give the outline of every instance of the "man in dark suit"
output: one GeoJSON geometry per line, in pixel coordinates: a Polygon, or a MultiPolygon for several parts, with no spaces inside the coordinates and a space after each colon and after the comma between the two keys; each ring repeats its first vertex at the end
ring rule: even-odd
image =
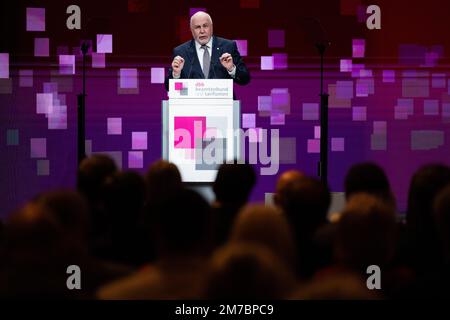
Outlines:
{"type": "Polygon", "coordinates": [[[205,12],[199,11],[191,17],[190,25],[193,39],[175,48],[173,52],[173,60],[168,75],[165,80],[165,86],[168,91],[169,79],[232,79],[237,83],[244,86],[250,82],[250,75],[237,49],[236,42],[213,36],[213,26],[211,17],[205,12]]]}

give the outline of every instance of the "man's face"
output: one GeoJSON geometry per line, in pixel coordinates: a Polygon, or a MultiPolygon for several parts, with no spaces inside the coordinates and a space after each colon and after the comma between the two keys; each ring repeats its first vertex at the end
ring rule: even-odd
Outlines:
{"type": "Polygon", "coordinates": [[[209,16],[203,15],[199,15],[201,16],[196,17],[192,20],[191,27],[192,34],[194,39],[199,43],[202,45],[208,43],[212,35],[213,29],[212,23],[208,17],[209,16]]]}

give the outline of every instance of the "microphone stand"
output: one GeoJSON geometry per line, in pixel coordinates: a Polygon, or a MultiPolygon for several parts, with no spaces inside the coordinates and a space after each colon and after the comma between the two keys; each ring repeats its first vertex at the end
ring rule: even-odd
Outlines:
{"type": "Polygon", "coordinates": [[[323,87],[324,77],[324,58],[325,50],[327,46],[326,44],[315,44],[318,50],[320,55],[320,160],[318,166],[318,173],[320,177],[321,181],[324,185],[328,185],[328,113],[328,109],[329,95],[325,92],[323,87]]]}
{"type": "Polygon", "coordinates": [[[86,99],[86,57],[89,47],[89,43],[85,41],[81,46],[81,50],[83,58],[82,59],[83,63],[82,64],[82,93],[77,95],[78,108],[77,109],[78,113],[77,122],[77,143],[78,147],[77,149],[78,163],[79,166],[81,162],[86,156],[85,147],[85,109],[86,103],[85,105],[86,99]]]}

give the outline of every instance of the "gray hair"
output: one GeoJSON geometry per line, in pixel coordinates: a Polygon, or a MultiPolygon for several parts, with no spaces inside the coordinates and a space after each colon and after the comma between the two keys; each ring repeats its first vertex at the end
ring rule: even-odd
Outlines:
{"type": "Polygon", "coordinates": [[[190,26],[192,29],[192,22],[195,16],[196,17],[202,15],[206,15],[210,23],[213,24],[211,16],[207,13],[203,11],[199,11],[197,12],[191,16],[190,21],[190,26]]]}

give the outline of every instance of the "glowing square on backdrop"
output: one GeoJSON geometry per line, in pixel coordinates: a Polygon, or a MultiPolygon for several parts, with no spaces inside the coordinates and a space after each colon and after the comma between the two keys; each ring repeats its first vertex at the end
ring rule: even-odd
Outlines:
{"type": "MultiPolygon", "coordinates": [[[[272,109],[272,96],[258,96],[258,111],[261,113],[269,115],[272,109]]],[[[263,115],[261,114],[260,114],[261,116],[263,115]]]]}
{"type": "Polygon", "coordinates": [[[122,133],[122,118],[107,118],[107,134],[110,135],[121,135],[122,133]]]}
{"type": "Polygon", "coordinates": [[[256,115],[253,113],[245,113],[243,114],[242,115],[242,128],[255,128],[256,126],[256,115]]]}
{"type": "Polygon", "coordinates": [[[65,75],[71,75],[75,74],[75,56],[73,55],[60,55],[59,58],[59,73],[65,75]]]}
{"type": "Polygon", "coordinates": [[[341,59],[340,62],[340,71],[343,72],[351,72],[352,70],[352,60],[348,59],[341,59]]]}
{"type": "Polygon", "coordinates": [[[0,94],[12,94],[13,90],[13,83],[12,78],[8,78],[10,79],[0,79],[0,94]]]}
{"type": "Polygon", "coordinates": [[[356,97],[368,97],[369,94],[369,90],[368,83],[364,81],[361,81],[361,79],[357,79],[356,84],[356,97]]]}
{"type": "Polygon", "coordinates": [[[36,96],[36,113],[39,114],[47,114],[51,112],[53,107],[53,94],[51,93],[37,93],[36,96]]]}
{"type": "Polygon", "coordinates": [[[354,97],[353,86],[353,81],[337,81],[336,84],[336,98],[339,99],[350,99],[354,97]]]}
{"type": "Polygon", "coordinates": [[[285,114],[283,113],[272,113],[270,116],[270,124],[273,125],[285,125],[285,114]]]}
{"type": "Polygon", "coordinates": [[[49,57],[49,38],[35,38],[34,41],[34,56],[37,57],[49,57]]]}
{"type": "Polygon", "coordinates": [[[395,71],[393,70],[383,70],[383,74],[382,79],[383,77],[383,83],[394,83],[395,81],[395,71]]]}
{"type": "Polygon", "coordinates": [[[9,77],[9,53],[0,53],[0,79],[8,79],[9,77]]]}
{"type": "Polygon", "coordinates": [[[331,84],[328,85],[329,99],[329,107],[332,108],[351,108],[351,99],[347,99],[345,98],[343,99],[337,98],[336,93],[336,87],[338,86],[331,84]]]}
{"type": "Polygon", "coordinates": [[[143,168],[143,152],[141,151],[129,151],[128,154],[128,168],[133,169],[139,169],[143,168]]]}
{"type": "Polygon", "coordinates": [[[48,114],[47,121],[48,119],[48,129],[51,130],[62,130],[67,129],[67,106],[65,105],[53,105],[52,112],[48,114]]]}
{"type": "Polygon", "coordinates": [[[420,97],[428,97],[429,95],[430,87],[429,72],[407,71],[403,72],[402,87],[402,93],[403,97],[409,97],[413,98],[420,97]]]}
{"type": "Polygon", "coordinates": [[[303,110],[302,114],[303,116],[303,120],[319,120],[319,104],[315,103],[303,103],[303,110]]]}
{"type": "Polygon", "coordinates": [[[42,160],[37,160],[37,176],[49,176],[50,172],[50,164],[48,159],[40,159],[42,160]]]}
{"type": "Polygon", "coordinates": [[[272,104],[272,112],[279,113],[290,114],[290,98],[289,89],[287,88],[274,88],[271,90],[272,104]]]}
{"type": "Polygon", "coordinates": [[[424,115],[431,116],[435,116],[439,115],[439,101],[437,100],[424,100],[424,115]]]}
{"type": "Polygon", "coordinates": [[[436,149],[443,145],[444,145],[444,132],[435,130],[412,130],[411,133],[411,150],[429,150],[436,149]]]}
{"type": "Polygon", "coordinates": [[[353,39],[352,44],[352,57],[355,58],[363,58],[365,55],[365,40],[363,39],[353,39]]]}
{"type": "Polygon", "coordinates": [[[97,53],[112,53],[113,47],[113,41],[112,34],[98,34],[96,35],[97,53]]]}
{"type": "Polygon", "coordinates": [[[435,67],[437,64],[437,60],[438,62],[439,57],[438,53],[434,52],[427,52],[425,55],[425,67],[435,67]]]}
{"type": "Polygon", "coordinates": [[[374,121],[373,124],[373,132],[376,134],[386,134],[387,130],[387,125],[386,121],[374,121]]]}
{"type": "Polygon", "coordinates": [[[147,132],[132,132],[132,150],[147,150],[147,132]]]}
{"type": "Polygon", "coordinates": [[[106,68],[105,55],[104,53],[100,53],[92,52],[91,56],[92,58],[92,67],[95,68],[106,68]]]}
{"type": "Polygon", "coordinates": [[[432,74],[432,88],[446,88],[446,74],[432,74]]]}
{"type": "Polygon", "coordinates": [[[314,139],[320,139],[321,135],[321,127],[319,126],[314,126],[314,139]]]}
{"type": "Polygon", "coordinates": [[[307,142],[307,153],[320,153],[320,139],[308,139],[307,142]]]}
{"type": "Polygon", "coordinates": [[[165,79],[165,69],[163,68],[151,68],[151,83],[160,84],[164,83],[165,79]]]}
{"type": "Polygon", "coordinates": [[[43,92],[46,93],[52,93],[56,94],[58,91],[58,84],[55,82],[45,82],[43,85],[43,92]]]}
{"type": "Polygon", "coordinates": [[[353,78],[357,78],[360,77],[361,71],[365,69],[365,65],[363,64],[352,63],[352,69],[351,73],[353,78]]]}
{"type": "Polygon", "coordinates": [[[136,89],[138,86],[138,70],[134,68],[121,68],[120,71],[120,88],[123,89],[136,89]]]}
{"type": "Polygon", "coordinates": [[[19,87],[33,87],[33,70],[24,69],[20,69],[22,70],[19,70],[19,87]]]}
{"type": "Polygon", "coordinates": [[[30,157],[33,158],[44,158],[47,156],[46,149],[46,138],[31,138],[30,141],[30,157]]]}
{"type": "Polygon", "coordinates": [[[331,150],[335,152],[341,152],[345,151],[345,139],[343,138],[332,138],[331,141],[331,150]]]}
{"type": "Polygon", "coordinates": [[[261,70],[274,70],[274,58],[271,56],[261,56],[261,70]]]}
{"type": "Polygon", "coordinates": [[[6,146],[15,146],[19,145],[19,130],[17,129],[8,129],[7,132],[6,146]]]}
{"type": "Polygon", "coordinates": [[[279,70],[283,70],[288,68],[288,57],[286,53],[275,53],[271,56],[273,56],[273,68],[279,70]]]}
{"type": "Polygon", "coordinates": [[[26,8],[26,31],[45,31],[45,8],[26,8]]]}
{"type": "Polygon", "coordinates": [[[442,116],[443,120],[448,121],[450,118],[450,103],[443,103],[442,106],[442,116]]]}
{"type": "Polygon", "coordinates": [[[412,99],[397,99],[397,103],[395,107],[395,119],[405,120],[409,116],[414,114],[414,100],[412,99]]]}
{"type": "Polygon", "coordinates": [[[296,138],[294,137],[284,137],[279,139],[279,163],[282,164],[296,164],[297,157],[296,150],[296,138]]]}
{"type": "Polygon", "coordinates": [[[366,121],[367,119],[367,107],[361,106],[356,106],[352,108],[352,120],[355,121],[366,121]]]}

